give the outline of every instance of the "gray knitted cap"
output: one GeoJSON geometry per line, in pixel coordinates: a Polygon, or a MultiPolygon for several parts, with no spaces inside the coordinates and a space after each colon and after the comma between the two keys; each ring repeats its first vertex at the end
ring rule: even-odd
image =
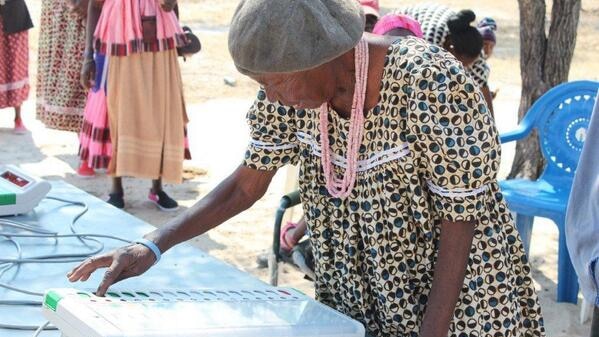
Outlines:
{"type": "Polygon", "coordinates": [[[364,23],[364,14],[358,1],[354,0],[242,0],[238,6],[231,23],[228,42],[229,50],[238,70],[245,74],[286,73],[311,69],[330,61],[355,47],[363,35],[364,23]]]}

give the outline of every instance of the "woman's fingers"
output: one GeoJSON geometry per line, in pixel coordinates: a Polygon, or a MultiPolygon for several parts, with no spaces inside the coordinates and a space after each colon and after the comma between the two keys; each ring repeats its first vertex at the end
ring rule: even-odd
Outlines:
{"type": "Polygon", "coordinates": [[[70,8],[71,6],[71,12],[76,13],[79,15],[82,15],[83,11],[83,5],[81,0],[77,0],[75,1],[71,1],[69,5],[70,8]]]}
{"type": "Polygon", "coordinates": [[[69,0],[67,3],[67,4],[70,8],[71,10],[75,10],[79,2],[79,0],[69,0]]]}
{"type": "Polygon", "coordinates": [[[126,264],[118,258],[115,258],[112,263],[105,273],[103,278],[97,289],[96,294],[98,296],[104,296],[110,286],[116,282],[126,266],[126,264]]]}
{"type": "Polygon", "coordinates": [[[130,245],[109,253],[92,257],[82,263],[67,274],[68,279],[72,282],[88,280],[95,271],[101,268],[108,268],[104,274],[103,278],[97,289],[96,296],[104,296],[110,286],[117,282],[124,279],[142,274],[153,265],[155,257],[152,251],[146,247],[141,245],[130,245]]]}
{"type": "Polygon", "coordinates": [[[88,85],[89,85],[87,89],[91,88],[91,87],[95,86],[95,79],[96,73],[95,69],[95,65],[94,63],[89,72],[88,85]]]}
{"type": "Polygon", "coordinates": [[[86,82],[85,78],[86,78],[84,74],[82,72],[80,75],[79,83],[83,88],[87,89],[86,86],[86,82]]]}
{"type": "Polygon", "coordinates": [[[110,263],[112,257],[104,255],[90,258],[85,261],[68,274],[68,278],[71,282],[75,282],[85,277],[89,278],[89,275],[99,268],[107,267],[110,263]]]}
{"type": "Polygon", "coordinates": [[[82,73],[80,79],[80,83],[84,89],[88,89],[91,87],[90,84],[90,77],[88,73],[87,72],[83,72],[85,73],[82,73]]]}
{"type": "Polygon", "coordinates": [[[95,85],[95,70],[84,70],[84,71],[81,75],[81,84],[85,89],[89,89],[95,85]]]}
{"type": "Polygon", "coordinates": [[[87,3],[86,1],[78,0],[72,0],[74,1],[70,1],[69,5],[72,12],[74,12],[81,16],[82,16],[87,13],[87,8],[84,8],[85,5],[87,5],[87,3]]]}
{"type": "Polygon", "coordinates": [[[88,264],[91,258],[87,259],[83,262],[78,265],[70,271],[67,275],[68,279],[74,281],[76,276],[78,279],[81,275],[80,272],[82,268],[88,264]]]}
{"type": "Polygon", "coordinates": [[[92,257],[86,260],[74,269],[69,273],[67,275],[70,282],[75,282],[84,278],[86,279],[96,270],[100,268],[104,268],[110,266],[112,262],[113,258],[112,253],[103,255],[92,257]]]}
{"type": "Polygon", "coordinates": [[[79,9],[78,11],[81,17],[85,18],[87,15],[88,8],[89,2],[88,0],[81,0],[80,3],[79,9]]]}
{"type": "Polygon", "coordinates": [[[173,10],[177,2],[175,1],[177,0],[161,0],[161,7],[163,10],[168,12],[173,10]]]}
{"type": "Polygon", "coordinates": [[[91,59],[86,59],[83,64],[82,67],[80,75],[80,84],[81,84],[83,88],[88,89],[95,85],[95,79],[96,71],[95,64],[94,60],[90,58],[91,59]]]}

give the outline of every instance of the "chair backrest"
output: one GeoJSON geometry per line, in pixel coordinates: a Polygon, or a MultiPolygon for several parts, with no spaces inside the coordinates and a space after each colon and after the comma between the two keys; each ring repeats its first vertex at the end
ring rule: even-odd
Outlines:
{"type": "Polygon", "coordinates": [[[547,165],[543,174],[544,177],[555,176],[572,179],[574,175],[586,136],[586,131],[588,127],[599,87],[599,82],[593,81],[574,81],[559,85],[551,89],[537,100],[530,109],[522,123],[532,123],[539,133],[540,146],[547,165]]]}

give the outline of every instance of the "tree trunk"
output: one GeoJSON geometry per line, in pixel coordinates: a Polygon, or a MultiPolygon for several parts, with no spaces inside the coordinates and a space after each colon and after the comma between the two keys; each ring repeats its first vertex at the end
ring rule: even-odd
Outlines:
{"type": "MultiPolygon", "coordinates": [[[[577,30],[581,5],[581,0],[553,0],[550,26],[548,36],[545,32],[545,18],[546,8],[544,0],[518,0],[520,12],[520,37],[521,43],[520,64],[522,80],[522,90],[518,116],[520,121],[535,101],[548,90],[560,83],[567,81],[571,62],[575,46],[577,30]]],[[[531,179],[537,179],[544,167],[544,163],[540,150],[537,134],[533,132],[529,137],[517,143],[515,156],[509,178],[521,177],[531,179]]]]}

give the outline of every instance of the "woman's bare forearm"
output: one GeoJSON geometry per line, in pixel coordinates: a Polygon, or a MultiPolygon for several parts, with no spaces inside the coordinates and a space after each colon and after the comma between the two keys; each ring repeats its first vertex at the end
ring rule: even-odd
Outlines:
{"type": "Polygon", "coordinates": [[[494,118],[494,116],[493,96],[488,85],[485,85],[481,90],[482,92],[490,112],[491,112],[491,114],[494,118]]]}
{"type": "Polygon", "coordinates": [[[93,53],[93,49],[94,33],[101,13],[102,5],[95,0],[90,0],[88,4],[88,11],[86,29],[86,38],[85,53],[86,57],[90,57],[93,53]]]}
{"type": "Polygon", "coordinates": [[[188,240],[202,234],[215,227],[252,206],[258,200],[264,195],[276,171],[259,171],[241,166],[207,195],[192,207],[162,227],[146,235],[145,238],[151,240],[156,243],[162,252],[164,252],[177,244],[188,240]]]}
{"type": "Polygon", "coordinates": [[[471,222],[456,222],[442,221],[438,256],[434,268],[434,274],[431,291],[429,297],[420,332],[421,337],[444,337],[448,335],[449,328],[464,280],[474,233],[475,223],[471,222]]]}

